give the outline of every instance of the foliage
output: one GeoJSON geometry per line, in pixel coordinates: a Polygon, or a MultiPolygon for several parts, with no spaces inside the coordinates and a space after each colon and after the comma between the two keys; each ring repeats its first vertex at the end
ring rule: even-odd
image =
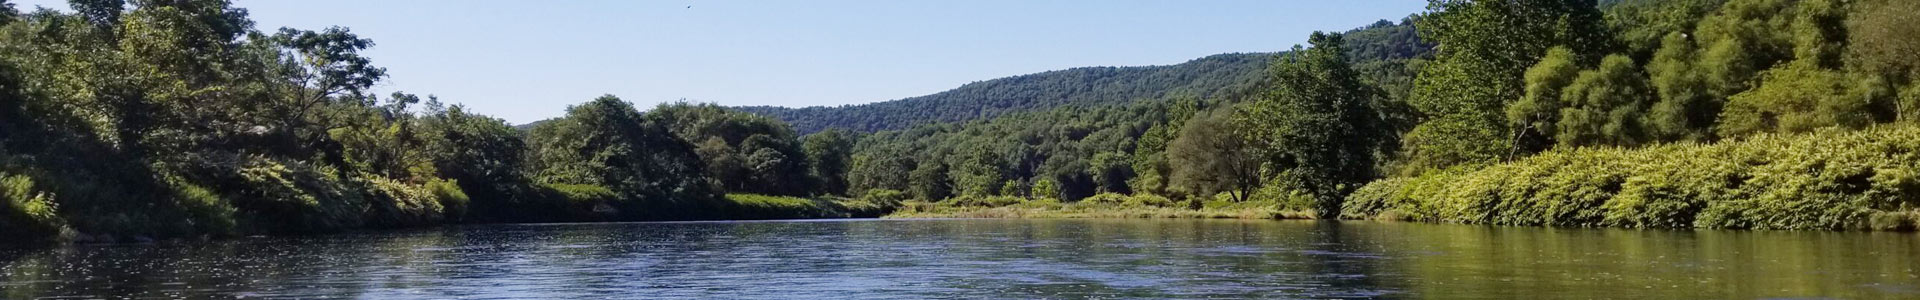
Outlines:
{"type": "MultiPolygon", "coordinates": [[[[1197,138],[1220,140],[1245,139],[1258,155],[1265,178],[1279,187],[1303,192],[1313,197],[1316,209],[1330,214],[1339,210],[1340,202],[1349,189],[1374,178],[1376,150],[1395,142],[1384,138],[1393,136],[1377,112],[1379,91],[1359,80],[1342,54],[1344,49],[1342,36],[1316,33],[1309,37],[1312,49],[1296,48],[1275,61],[1270,72],[1271,88],[1258,100],[1242,107],[1236,120],[1245,131],[1234,135],[1213,135],[1203,132],[1183,132],[1183,140],[1191,133],[1197,138]]],[[[1206,155],[1246,155],[1202,152],[1206,155]]],[[[1245,200],[1248,195],[1240,195],[1238,200],[1245,200]]]]}
{"type": "Polygon", "coordinates": [[[1425,221],[1512,225],[1603,226],[1671,228],[1821,229],[1861,229],[1898,227],[1871,220],[1915,212],[1916,204],[1915,156],[1920,154],[1920,128],[1901,126],[1854,131],[1827,130],[1814,133],[1786,135],[1762,134],[1742,141],[1713,144],[1674,144],[1643,149],[1595,148],[1547,152],[1541,155],[1473,171],[1441,172],[1419,177],[1380,180],[1351,195],[1344,218],[1400,218],[1425,221]]]}
{"type": "Polygon", "coordinates": [[[25,176],[0,173],[0,236],[18,237],[24,240],[50,239],[56,236],[64,225],[56,213],[56,204],[52,201],[52,195],[36,190],[32,179],[25,176]]]}
{"type": "Polygon", "coordinates": [[[808,135],[804,138],[803,151],[807,156],[808,165],[812,168],[810,174],[819,185],[817,193],[835,195],[847,194],[849,187],[847,175],[851,163],[853,152],[853,147],[858,137],[847,131],[841,130],[828,130],[808,135]]]}
{"type": "Polygon", "coordinates": [[[648,123],[666,126],[679,140],[690,142],[700,141],[696,151],[708,175],[718,180],[727,190],[751,193],[782,195],[808,195],[818,190],[808,156],[799,138],[788,125],[771,118],[725,108],[711,104],[672,103],[659,105],[644,115],[648,123]]]}
{"type": "Polygon", "coordinates": [[[1233,122],[1230,112],[1219,110],[1196,116],[1184,126],[1179,138],[1175,139],[1168,147],[1169,160],[1173,168],[1171,186],[1199,195],[1228,194],[1236,201],[1245,201],[1261,183],[1261,163],[1258,159],[1261,150],[1244,138],[1245,130],[1239,122],[1233,122]]]}
{"type": "Polygon", "coordinates": [[[778,107],[743,107],[747,111],[772,116],[794,124],[800,133],[810,133],[835,128],[864,132],[908,129],[918,125],[986,119],[1012,113],[1050,110],[1058,107],[1114,104],[1179,95],[1202,97],[1222,96],[1251,87],[1259,79],[1259,72],[1271,53],[1245,53],[1216,55],[1197,59],[1179,65],[1138,67],[1090,67],[1038,73],[970,83],[951,90],[929,95],[869,104],[832,107],[784,108],[778,107]]]}

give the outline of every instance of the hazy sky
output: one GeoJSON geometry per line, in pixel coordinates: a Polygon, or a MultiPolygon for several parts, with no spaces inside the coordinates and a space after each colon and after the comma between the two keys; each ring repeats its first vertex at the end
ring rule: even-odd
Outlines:
{"type": "MultiPolygon", "coordinates": [[[[366,0],[338,1],[236,0],[265,31],[284,26],[306,29],[343,26],[378,44],[366,54],[392,76],[379,89],[433,95],[518,124],[561,115],[566,106],[611,93],[643,107],[678,99],[734,105],[812,106],[868,103],[933,93],[971,82],[1021,74],[1083,66],[1165,65],[1218,53],[1279,51],[1300,43],[1314,30],[1343,31],[1382,19],[1397,20],[1424,9],[1423,0],[1091,1],[941,1],[905,0],[867,1],[723,1],[709,0],[623,1],[366,0]]],[[[63,0],[14,0],[23,10],[39,5],[68,10],[63,0]]]]}

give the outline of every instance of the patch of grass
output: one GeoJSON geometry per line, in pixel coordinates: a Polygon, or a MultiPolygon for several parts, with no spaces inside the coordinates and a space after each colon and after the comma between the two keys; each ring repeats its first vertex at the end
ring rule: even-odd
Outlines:
{"type": "Polygon", "coordinates": [[[889,202],[890,198],[883,195],[879,198],[870,197],[854,198],[830,197],[814,197],[810,198],[748,194],[727,194],[723,206],[716,213],[729,219],[786,219],[878,217],[898,206],[897,202],[889,202]]]}

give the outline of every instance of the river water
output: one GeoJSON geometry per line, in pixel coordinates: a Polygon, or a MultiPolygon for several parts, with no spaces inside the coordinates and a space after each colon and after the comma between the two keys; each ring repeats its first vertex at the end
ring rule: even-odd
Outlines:
{"type": "Polygon", "coordinates": [[[955,298],[1549,298],[1695,299],[1716,298],[1920,298],[1920,235],[1908,233],[1691,231],[1501,227],[1402,223],[1241,220],[838,220],[814,221],[489,225],[276,238],[30,249],[0,249],[0,298],[21,299],[47,297],[473,299],[560,298],[844,299],[955,298]]]}

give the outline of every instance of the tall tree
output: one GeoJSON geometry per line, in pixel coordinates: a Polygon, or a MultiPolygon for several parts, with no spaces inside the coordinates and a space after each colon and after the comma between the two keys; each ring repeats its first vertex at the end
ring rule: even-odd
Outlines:
{"type": "Polygon", "coordinates": [[[533,129],[536,165],[542,181],[553,183],[587,184],[604,186],[620,194],[624,201],[623,214],[630,218],[676,218],[675,214],[661,208],[683,207],[717,199],[719,191],[711,186],[693,146],[671,134],[665,125],[647,120],[630,104],[610,94],[569,108],[567,117],[542,124],[533,129]]]}
{"type": "Polygon", "coordinates": [[[1612,46],[1601,22],[1601,15],[1593,1],[1565,0],[1470,1],[1464,0],[1432,0],[1418,26],[1422,38],[1439,43],[1436,61],[1426,65],[1416,81],[1410,104],[1427,118],[1404,139],[1412,170],[1443,167],[1455,164],[1489,161],[1518,154],[1522,132],[1509,128],[1503,113],[1509,102],[1522,98],[1524,92],[1523,73],[1527,68],[1536,64],[1549,48],[1561,45],[1572,50],[1578,62],[1591,62],[1612,46]]]}
{"type": "Polygon", "coordinates": [[[809,163],[812,168],[811,173],[820,183],[820,192],[825,194],[838,195],[847,195],[849,185],[847,177],[851,162],[852,150],[856,137],[846,130],[832,129],[809,135],[804,139],[804,147],[809,163]]]}
{"type": "Polygon", "coordinates": [[[1373,87],[1360,80],[1345,58],[1342,36],[1316,32],[1309,37],[1312,48],[1295,47],[1292,51],[1276,59],[1269,72],[1270,88],[1258,100],[1243,107],[1238,120],[1251,147],[1256,148],[1271,180],[1282,187],[1311,195],[1322,217],[1334,217],[1340,210],[1340,202],[1348,192],[1375,176],[1374,151],[1387,135],[1380,131],[1382,120],[1372,107],[1380,93],[1373,87]]]}
{"type": "Polygon", "coordinates": [[[1640,70],[1630,58],[1623,55],[1611,55],[1604,58],[1597,69],[1584,71],[1567,86],[1562,96],[1565,105],[1560,111],[1560,123],[1556,126],[1557,132],[1555,139],[1562,146],[1611,145],[1624,146],[1634,146],[1649,142],[1651,138],[1643,120],[1652,102],[1653,93],[1640,70]]]}

